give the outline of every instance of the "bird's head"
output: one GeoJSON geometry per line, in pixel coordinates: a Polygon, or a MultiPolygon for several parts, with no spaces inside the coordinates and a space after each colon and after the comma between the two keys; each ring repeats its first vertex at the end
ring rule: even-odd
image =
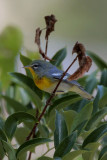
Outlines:
{"type": "Polygon", "coordinates": [[[30,65],[24,66],[24,68],[28,68],[31,72],[34,77],[34,73],[35,74],[40,77],[42,77],[45,73],[46,72],[51,69],[52,66],[53,65],[48,62],[41,60],[36,60],[32,61],[32,63],[30,65]]]}

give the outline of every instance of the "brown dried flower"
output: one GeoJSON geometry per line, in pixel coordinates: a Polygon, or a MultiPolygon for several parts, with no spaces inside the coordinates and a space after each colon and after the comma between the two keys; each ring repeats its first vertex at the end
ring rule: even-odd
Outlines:
{"type": "Polygon", "coordinates": [[[48,37],[53,30],[54,32],[54,26],[57,21],[58,20],[56,20],[54,15],[49,15],[51,16],[45,16],[44,19],[45,17],[46,27],[46,32],[45,39],[48,39],[48,37]]]}
{"type": "Polygon", "coordinates": [[[77,42],[74,46],[72,52],[72,54],[77,53],[78,57],[79,67],[73,74],[69,76],[68,80],[76,80],[81,77],[86,73],[84,72],[88,72],[92,64],[92,61],[90,57],[88,56],[86,56],[85,52],[86,52],[85,48],[83,44],[77,42]]]}

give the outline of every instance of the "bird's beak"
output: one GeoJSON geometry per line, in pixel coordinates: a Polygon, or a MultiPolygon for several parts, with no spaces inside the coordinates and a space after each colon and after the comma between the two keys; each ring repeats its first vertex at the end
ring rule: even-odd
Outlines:
{"type": "Polygon", "coordinates": [[[24,68],[28,68],[29,70],[30,66],[31,65],[27,65],[27,66],[22,67],[24,68]]]}

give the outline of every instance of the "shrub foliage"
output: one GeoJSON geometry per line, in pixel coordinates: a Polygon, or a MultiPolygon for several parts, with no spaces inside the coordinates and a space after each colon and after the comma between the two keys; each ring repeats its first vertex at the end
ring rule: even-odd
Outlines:
{"type": "MultiPolygon", "coordinates": [[[[96,95],[93,101],[84,100],[79,96],[73,93],[67,93],[63,95],[57,96],[54,97],[50,105],[47,109],[45,114],[39,124],[38,127],[33,136],[33,139],[26,141],[26,139],[35,123],[38,121],[37,116],[37,111],[39,115],[44,108],[45,103],[49,96],[50,95],[38,89],[35,85],[32,79],[30,72],[26,71],[26,75],[16,72],[9,73],[11,77],[7,79],[10,80],[8,87],[3,88],[6,83],[7,71],[13,71],[13,63],[15,60],[15,56],[17,56],[16,52],[20,50],[19,38],[20,40],[21,36],[19,29],[18,31],[14,28],[7,28],[3,33],[0,38],[0,59],[1,73],[2,79],[0,87],[0,160],[7,156],[9,160],[24,160],[28,159],[28,155],[29,151],[34,153],[36,156],[35,148],[42,144],[46,144],[47,151],[38,157],[35,157],[39,160],[71,160],[75,159],[80,160],[93,160],[94,158],[99,160],[103,160],[107,159],[107,117],[106,119],[107,111],[107,63],[99,57],[93,52],[87,51],[87,55],[89,55],[97,66],[97,70],[90,74],[78,80],[81,85],[90,93],[96,92],[96,95]],[[10,61],[7,65],[8,58],[5,60],[3,56],[7,56],[5,55],[11,53],[12,57],[12,65],[10,61]],[[48,156],[48,152],[53,149],[53,156],[51,157],[48,156]],[[53,148],[50,147],[50,143],[53,143],[53,148]],[[12,42],[14,37],[14,43],[12,42]],[[11,41],[11,43],[7,43],[11,41]]],[[[51,62],[56,66],[61,68],[61,64],[66,57],[67,53],[66,49],[64,48],[59,51],[53,56],[54,61],[51,62]]],[[[23,65],[29,64],[31,61],[31,59],[24,55],[20,54],[20,60],[23,65]]],[[[32,54],[35,54],[35,59],[38,58],[35,53],[28,51],[32,54]]]]}

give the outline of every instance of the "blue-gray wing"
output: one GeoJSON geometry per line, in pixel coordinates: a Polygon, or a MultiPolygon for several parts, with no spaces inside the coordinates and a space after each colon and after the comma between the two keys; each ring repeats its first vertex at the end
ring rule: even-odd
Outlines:
{"type": "MultiPolygon", "coordinates": [[[[56,67],[53,68],[49,71],[48,76],[50,75],[50,79],[51,78],[55,80],[60,80],[63,74],[63,71],[58,69],[59,68],[54,68],[56,67]]],[[[63,79],[63,82],[66,82],[72,84],[72,85],[81,86],[76,80],[68,81],[67,78],[71,75],[67,73],[66,74],[63,79]]]]}

